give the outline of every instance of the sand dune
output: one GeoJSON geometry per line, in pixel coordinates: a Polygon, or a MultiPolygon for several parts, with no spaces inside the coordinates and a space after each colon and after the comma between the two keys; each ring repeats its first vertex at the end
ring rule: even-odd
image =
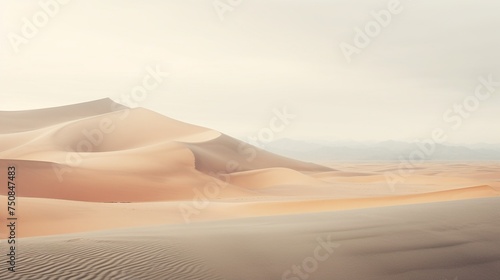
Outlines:
{"type": "MultiPolygon", "coordinates": [[[[478,207],[484,211],[495,211],[500,191],[499,163],[446,163],[428,162],[417,167],[396,186],[389,186],[385,173],[398,171],[399,162],[335,162],[320,164],[298,161],[268,152],[211,129],[181,122],[142,108],[130,109],[105,99],[97,101],[54,108],[17,112],[0,112],[0,171],[12,165],[17,169],[16,184],[18,227],[17,235],[22,245],[18,270],[13,279],[300,279],[281,275],[294,263],[300,262],[310,254],[309,245],[321,234],[332,231],[341,245],[337,261],[316,272],[315,279],[431,279],[422,277],[445,275],[444,270],[460,265],[468,267],[455,271],[467,277],[480,270],[485,279],[490,279],[499,256],[490,244],[495,238],[479,234],[479,222],[473,222],[468,212],[478,207]],[[455,212],[466,217],[447,224],[436,222],[442,204],[447,220],[455,212]],[[463,252],[463,247],[476,253],[460,258],[452,255],[463,252]],[[436,237],[443,226],[449,228],[448,236],[436,237]],[[466,237],[459,234],[457,229],[474,229],[466,237]],[[408,261],[399,261],[398,255],[407,257],[408,261]],[[427,217],[420,215],[419,209],[424,209],[427,217]],[[191,226],[173,226],[188,222],[191,226]],[[404,221],[403,215],[414,215],[404,221]],[[417,230],[411,223],[420,223],[417,230]],[[368,245],[356,245],[359,240],[368,245]]],[[[479,217],[489,234],[496,232],[497,211],[479,217]]],[[[6,205],[7,188],[0,188],[0,200],[6,205]]],[[[6,173],[0,172],[0,182],[7,182],[6,173]]],[[[6,221],[6,212],[0,212],[0,219],[6,221]]],[[[2,230],[0,238],[7,238],[2,230]]],[[[3,268],[0,278],[6,276],[3,268]]]]}
{"type": "MultiPolygon", "coordinates": [[[[124,109],[103,113],[103,108],[122,108],[111,104],[108,99],[94,102],[66,107],[34,111],[32,115],[24,111],[16,122],[25,123],[31,118],[36,118],[43,113],[52,116],[49,120],[32,130],[16,133],[2,134],[0,138],[1,147],[0,158],[9,160],[9,164],[16,164],[20,170],[25,170],[27,176],[20,177],[20,183],[27,187],[20,189],[20,196],[50,198],[100,202],[123,201],[133,202],[146,201],[168,201],[191,198],[193,188],[202,188],[210,182],[221,183],[216,173],[228,174],[237,170],[251,170],[277,166],[305,170],[330,170],[325,167],[284,158],[250,146],[216,131],[180,122],[141,108],[133,109],[124,109]],[[65,113],[76,111],[58,124],[54,123],[53,116],[65,113]],[[88,115],[81,112],[87,106],[97,106],[99,115],[89,116],[96,111],[89,110],[88,115]],[[249,160],[244,152],[250,148],[256,159],[249,160]],[[80,120],[74,117],[84,115],[80,120]],[[245,151],[240,150],[244,146],[245,151]]],[[[223,196],[245,196],[245,187],[233,186],[224,192],[223,196]]]]}
{"type": "MultiPolygon", "coordinates": [[[[439,176],[428,174],[429,170],[422,168],[407,181],[404,188],[390,190],[382,172],[396,169],[398,164],[344,165],[331,168],[311,163],[301,162],[270,153],[213,130],[181,122],[142,108],[130,109],[106,99],[97,101],[61,107],[19,112],[0,112],[11,123],[0,128],[0,163],[2,168],[14,164],[18,170],[18,198],[33,198],[24,202],[25,222],[25,236],[36,235],[37,220],[52,223],[36,214],[46,212],[48,217],[60,216],[67,221],[75,209],[72,204],[59,201],[112,203],[103,210],[96,212],[103,205],[80,203],[76,205],[87,213],[74,219],[76,224],[81,217],[83,225],[94,219],[95,223],[84,226],[55,227],[51,232],[39,231],[39,235],[70,232],[139,225],[182,222],[182,218],[176,206],[183,203],[192,204],[205,200],[213,201],[193,220],[204,220],[292,213],[360,208],[478,197],[497,196],[494,172],[483,175],[486,167],[482,167],[480,174],[472,172],[469,177],[459,173],[443,173],[439,176]],[[115,202],[129,202],[136,213],[148,212],[145,202],[166,202],[154,205],[164,212],[175,213],[165,220],[163,215],[151,215],[145,222],[127,221],[115,217],[125,216],[130,207],[123,207],[115,202]],[[54,207],[44,208],[52,204],[68,210],[67,215],[56,214],[54,207]],[[471,188],[480,185],[492,186],[471,188]],[[229,215],[225,209],[232,209],[229,215]]],[[[468,166],[454,165],[448,169],[464,169],[468,166]]],[[[6,195],[6,188],[1,188],[0,195],[6,195]]]]}

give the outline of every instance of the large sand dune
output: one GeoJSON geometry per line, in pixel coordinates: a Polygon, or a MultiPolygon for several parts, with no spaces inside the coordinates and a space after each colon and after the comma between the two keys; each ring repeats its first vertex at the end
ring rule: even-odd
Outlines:
{"type": "MultiPolygon", "coordinates": [[[[314,279],[432,279],[423,276],[454,277],[444,271],[460,264],[467,267],[455,271],[467,277],[480,270],[485,279],[491,279],[493,269],[498,263],[498,251],[487,247],[492,241],[493,232],[497,231],[498,215],[492,212],[473,223],[471,215],[440,225],[436,219],[441,204],[448,220],[452,212],[464,215],[478,207],[494,211],[500,194],[499,164],[494,162],[471,162],[467,163],[433,162],[422,164],[396,186],[389,186],[384,173],[398,171],[399,162],[330,162],[322,165],[294,160],[265,151],[214,130],[181,122],[142,108],[131,109],[105,99],[86,103],[38,110],[0,113],[0,182],[7,182],[6,174],[7,166],[16,166],[18,237],[32,237],[21,241],[18,272],[13,279],[280,279],[284,269],[308,256],[315,237],[327,232],[335,233],[337,242],[343,244],[335,261],[318,271],[314,279]],[[421,214],[408,220],[411,225],[404,225],[404,215],[414,215],[418,209],[427,209],[428,221],[421,214]],[[194,223],[189,226],[147,228],[168,224],[181,224],[194,223]],[[463,247],[474,253],[460,258],[452,254],[464,253],[463,247]],[[464,236],[455,228],[474,229],[464,236]],[[409,258],[403,262],[397,259],[396,254],[409,258]],[[440,226],[449,227],[449,232],[441,232],[440,226]],[[217,247],[231,248],[217,253],[217,247]],[[487,235],[479,233],[480,223],[487,235]],[[463,201],[450,204],[451,199],[463,201]]],[[[1,205],[6,205],[8,188],[0,188],[1,205]]],[[[7,214],[2,210],[0,217],[4,222],[7,214]]],[[[6,232],[1,231],[0,238],[7,238],[6,232]]]]}
{"type": "MultiPolygon", "coordinates": [[[[142,108],[130,109],[106,99],[61,107],[19,112],[0,112],[0,116],[5,120],[0,128],[0,168],[5,169],[7,165],[15,165],[18,171],[17,184],[17,195],[23,206],[19,211],[23,213],[21,236],[31,236],[164,223],[178,223],[186,220],[181,209],[197,213],[189,216],[191,221],[373,207],[494,196],[498,195],[497,183],[486,167],[467,175],[453,174],[421,168],[405,182],[405,186],[394,190],[389,187],[382,172],[398,169],[396,164],[355,165],[346,164],[332,168],[294,160],[270,153],[213,130],[181,122],[142,108]],[[161,214],[151,214],[151,207],[158,210],[161,214]],[[39,230],[40,224],[51,225],[39,230]],[[119,217],[137,217],[133,219],[123,219],[119,217]]],[[[5,200],[7,189],[1,188],[0,193],[5,200]]],[[[451,165],[446,171],[464,167],[451,165]]]]}
{"type": "MultiPolygon", "coordinates": [[[[21,172],[25,172],[26,176],[19,176],[20,184],[25,187],[19,189],[19,196],[63,199],[100,202],[127,201],[125,202],[186,200],[192,198],[192,188],[200,188],[213,181],[221,181],[217,174],[228,174],[236,171],[278,167],[309,171],[330,169],[316,164],[301,162],[279,156],[251,146],[212,130],[180,122],[141,108],[131,109],[111,110],[121,107],[107,100],[101,100],[84,104],[33,111],[32,116],[27,112],[18,115],[16,119],[9,120],[11,126],[25,127],[22,132],[8,133],[9,129],[2,129],[0,136],[0,157],[10,164],[15,164],[21,172]],[[47,121],[39,121],[39,125],[27,129],[30,118],[43,119],[41,112],[50,116],[47,121]],[[85,114],[81,112],[86,106],[99,108],[109,106],[109,112],[105,112],[101,109],[91,116],[92,110],[85,114]],[[59,123],[54,123],[55,115],[72,112],[71,116],[63,118],[59,123]],[[79,120],[75,116],[82,116],[79,120]]],[[[225,191],[223,196],[242,196],[245,192],[245,188],[233,186],[225,191]]],[[[1,112],[0,115],[16,115],[10,112],[1,112]]]]}

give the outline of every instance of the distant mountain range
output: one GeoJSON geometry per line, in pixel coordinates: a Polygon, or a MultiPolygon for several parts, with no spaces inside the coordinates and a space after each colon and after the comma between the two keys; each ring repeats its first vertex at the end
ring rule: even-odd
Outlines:
{"type": "MultiPolygon", "coordinates": [[[[413,143],[398,141],[368,142],[367,143],[350,141],[338,142],[314,142],[300,141],[288,139],[281,139],[266,144],[263,148],[269,151],[277,154],[302,160],[314,161],[345,160],[400,160],[400,158],[408,159],[410,154],[421,149],[417,143],[413,143]]],[[[432,150],[430,145],[427,146],[428,152],[425,160],[500,160],[500,144],[488,144],[484,143],[465,146],[436,144],[432,152],[428,151],[432,150]]]]}

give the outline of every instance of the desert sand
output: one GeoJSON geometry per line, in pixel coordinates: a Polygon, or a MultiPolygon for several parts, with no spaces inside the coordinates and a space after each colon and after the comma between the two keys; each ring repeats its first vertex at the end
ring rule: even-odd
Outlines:
{"type": "MultiPolygon", "coordinates": [[[[309,163],[283,157],[252,146],[220,132],[175,120],[143,108],[130,109],[106,99],[91,102],[47,109],[13,112],[0,112],[0,171],[14,165],[17,169],[16,184],[19,254],[17,272],[9,275],[2,266],[0,278],[17,279],[344,279],[489,279],[497,279],[500,274],[500,162],[425,162],[395,187],[388,185],[384,173],[399,169],[398,162],[337,162],[309,163]],[[324,261],[308,259],[307,276],[286,271],[308,257],[314,258],[318,239],[327,236],[337,245],[324,261]]],[[[1,208],[7,205],[7,188],[0,188],[1,208]]],[[[0,182],[7,182],[6,172],[1,171],[0,182]]],[[[1,219],[6,223],[7,214],[2,210],[1,219]]],[[[7,239],[7,233],[2,229],[0,238],[7,239]]]]}

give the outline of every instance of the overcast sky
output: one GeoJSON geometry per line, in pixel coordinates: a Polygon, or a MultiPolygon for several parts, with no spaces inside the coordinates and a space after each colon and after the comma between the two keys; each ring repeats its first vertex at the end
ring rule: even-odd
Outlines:
{"type": "Polygon", "coordinates": [[[62,105],[109,97],[117,101],[142,82],[148,67],[157,67],[171,74],[138,105],[177,119],[215,129],[239,138],[252,136],[268,126],[275,110],[285,108],[296,117],[282,130],[273,136],[311,140],[350,140],[365,141],[426,139],[437,126],[445,130],[451,143],[500,142],[500,86],[464,117],[451,111],[446,122],[442,115],[469,96],[469,109],[474,103],[473,97],[481,75],[500,82],[500,0],[463,1],[451,0],[432,1],[428,0],[391,2],[387,0],[338,1],[316,0],[243,0],[239,3],[235,0],[107,0],[74,0],[46,8],[52,15],[45,24],[24,36],[26,22],[43,21],[44,10],[39,3],[48,3],[52,0],[0,0],[0,110],[18,110],[62,105]],[[375,32],[369,43],[350,56],[350,64],[340,48],[342,42],[355,47],[356,28],[365,29],[375,19],[371,11],[387,10],[389,4],[394,8],[390,22],[375,32]],[[214,7],[214,3],[233,3],[234,7],[219,5],[219,12],[214,7]]]}

